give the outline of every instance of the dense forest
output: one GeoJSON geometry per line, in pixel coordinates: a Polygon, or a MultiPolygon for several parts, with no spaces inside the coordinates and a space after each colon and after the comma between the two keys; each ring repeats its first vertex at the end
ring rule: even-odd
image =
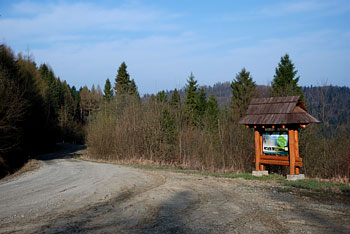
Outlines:
{"type": "Polygon", "coordinates": [[[38,67],[31,59],[19,53],[16,57],[9,47],[0,44],[0,177],[12,172],[24,164],[29,159],[41,153],[51,151],[54,149],[56,142],[68,141],[78,143],[83,143],[84,139],[83,126],[86,122],[89,111],[91,111],[88,106],[85,93],[92,93],[85,87],[78,91],[75,87],[71,87],[64,81],[55,76],[53,71],[48,65],[43,64],[38,67]]]}
{"type": "MultiPolygon", "coordinates": [[[[121,64],[113,81],[107,79],[103,90],[98,86],[75,88],[55,76],[52,68],[46,64],[37,65],[32,59],[21,54],[15,55],[7,45],[1,45],[0,50],[0,177],[12,172],[23,165],[31,157],[54,149],[56,142],[69,142],[87,145],[89,158],[153,164],[200,170],[240,172],[250,172],[253,166],[254,148],[252,131],[237,124],[237,120],[244,114],[251,99],[257,97],[298,95],[302,97],[310,113],[323,122],[308,127],[300,132],[300,153],[305,163],[302,169],[308,176],[328,178],[337,177],[350,177],[350,138],[348,133],[349,127],[350,91],[348,87],[325,86],[319,87],[300,87],[296,70],[287,53],[276,67],[276,73],[270,87],[256,85],[250,73],[244,68],[229,82],[218,83],[213,86],[200,86],[192,72],[188,77],[186,86],[182,90],[162,91],[140,97],[135,80],[130,78],[126,63],[121,64]]],[[[284,169],[276,166],[268,169],[284,173],[284,169]]]]}

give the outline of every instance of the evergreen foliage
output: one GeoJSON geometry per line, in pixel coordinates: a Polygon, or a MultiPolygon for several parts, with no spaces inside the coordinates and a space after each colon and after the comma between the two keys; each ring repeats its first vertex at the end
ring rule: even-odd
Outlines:
{"type": "Polygon", "coordinates": [[[169,103],[171,107],[175,109],[179,109],[181,106],[181,101],[179,93],[177,89],[175,88],[170,99],[169,103]]]}
{"type": "Polygon", "coordinates": [[[173,117],[169,111],[168,108],[163,108],[161,117],[160,122],[161,127],[160,128],[161,133],[160,136],[160,140],[163,144],[162,150],[165,158],[165,160],[169,160],[173,158],[173,154],[175,149],[176,138],[175,129],[175,121],[173,117]]]}
{"type": "Polygon", "coordinates": [[[115,84],[114,88],[116,93],[116,95],[127,94],[129,93],[130,80],[130,76],[126,69],[127,69],[125,62],[122,62],[122,63],[118,69],[118,71],[117,75],[115,79],[115,84]]]}
{"type": "Polygon", "coordinates": [[[242,68],[240,72],[236,75],[236,78],[232,81],[231,85],[232,93],[232,104],[234,115],[238,118],[244,115],[245,111],[246,111],[251,100],[253,98],[257,97],[256,85],[253,79],[248,71],[247,72],[245,68],[242,68]]]}
{"type": "Polygon", "coordinates": [[[162,103],[167,103],[168,101],[168,97],[165,91],[163,90],[164,91],[159,91],[156,96],[157,100],[157,102],[162,103]]]}
{"type": "Polygon", "coordinates": [[[280,58],[282,59],[275,70],[275,73],[273,81],[271,83],[272,88],[271,95],[272,97],[281,96],[299,96],[303,99],[304,95],[300,86],[298,86],[298,82],[300,78],[299,76],[295,77],[298,71],[296,70],[294,65],[290,59],[288,54],[285,54],[285,56],[280,58]]]}
{"type": "MultiPolygon", "coordinates": [[[[28,57],[24,57],[19,53],[16,57],[9,47],[0,44],[0,177],[16,168],[21,166],[24,162],[37,153],[52,149],[57,141],[65,139],[68,133],[67,129],[72,127],[72,123],[74,116],[73,100],[69,86],[55,77],[51,68],[44,64],[37,68],[35,63],[28,57]]],[[[70,134],[75,132],[71,130],[70,134]]]]}
{"type": "Polygon", "coordinates": [[[106,100],[108,101],[112,99],[113,97],[113,91],[110,80],[108,79],[110,78],[107,78],[105,83],[104,90],[104,95],[103,95],[106,100]]]}
{"type": "Polygon", "coordinates": [[[133,78],[131,81],[129,73],[127,71],[127,66],[125,62],[122,62],[122,63],[118,69],[118,71],[117,75],[115,79],[115,84],[114,89],[117,97],[128,95],[130,95],[136,97],[138,100],[140,97],[137,88],[136,84],[133,78]]]}
{"type": "Polygon", "coordinates": [[[135,82],[133,78],[130,82],[129,91],[128,89],[128,94],[137,97],[135,98],[140,98],[140,96],[135,82]]]}
{"type": "Polygon", "coordinates": [[[198,108],[198,94],[197,89],[198,87],[197,80],[193,79],[195,78],[192,73],[191,73],[188,80],[187,79],[187,84],[185,89],[186,95],[185,103],[184,104],[185,112],[189,120],[192,124],[195,124],[196,122],[196,116],[198,108]]]}
{"type": "Polygon", "coordinates": [[[200,117],[204,116],[205,113],[207,108],[207,102],[206,93],[204,88],[200,88],[198,92],[198,96],[197,94],[198,99],[197,104],[198,104],[197,109],[197,115],[200,117]]]}

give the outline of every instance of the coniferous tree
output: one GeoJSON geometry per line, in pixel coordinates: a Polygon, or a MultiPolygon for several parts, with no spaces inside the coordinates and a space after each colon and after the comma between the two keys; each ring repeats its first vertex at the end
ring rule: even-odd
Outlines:
{"type": "Polygon", "coordinates": [[[177,89],[175,88],[171,97],[169,103],[172,108],[178,109],[181,105],[181,101],[179,93],[177,89]]]}
{"type": "Polygon", "coordinates": [[[0,45],[0,161],[0,178],[6,174],[5,168],[6,164],[3,166],[1,161],[11,160],[11,153],[18,151],[23,144],[23,135],[24,130],[22,124],[26,116],[28,111],[27,107],[29,103],[23,95],[18,79],[19,75],[18,67],[15,60],[12,50],[4,45],[0,45]]]}
{"type": "Polygon", "coordinates": [[[275,68],[275,73],[273,81],[271,83],[272,89],[271,96],[299,96],[304,97],[302,90],[302,88],[297,84],[300,78],[299,76],[295,77],[298,71],[296,70],[294,65],[290,59],[288,54],[287,54],[283,57],[281,57],[281,60],[276,69],[275,68]]]}
{"type": "Polygon", "coordinates": [[[167,107],[162,110],[162,114],[160,122],[161,124],[161,141],[165,146],[165,151],[164,153],[167,160],[169,160],[173,153],[175,148],[176,137],[175,132],[175,121],[173,117],[169,111],[167,107]]]}
{"type": "Polygon", "coordinates": [[[124,63],[123,61],[118,70],[117,76],[116,76],[114,89],[116,94],[116,96],[124,95],[128,95],[136,97],[138,99],[140,99],[140,96],[135,82],[133,78],[131,81],[130,76],[126,69],[127,69],[125,62],[124,63]]]}
{"type": "Polygon", "coordinates": [[[108,100],[108,101],[112,99],[113,95],[113,91],[111,86],[111,82],[110,82],[109,78],[107,78],[105,84],[104,89],[104,93],[103,97],[107,100],[108,100]]]}
{"type": "Polygon", "coordinates": [[[116,75],[114,90],[115,88],[116,95],[127,94],[129,93],[130,82],[130,76],[126,69],[127,69],[125,62],[124,63],[123,61],[118,70],[117,77],[116,75]]]}
{"type": "Polygon", "coordinates": [[[168,97],[164,90],[160,91],[159,91],[156,96],[157,98],[157,102],[162,103],[167,103],[168,99],[168,97]]]}
{"type": "Polygon", "coordinates": [[[235,116],[239,118],[240,117],[245,113],[252,98],[257,97],[256,85],[251,76],[249,71],[248,73],[245,68],[241,68],[243,69],[236,75],[236,79],[233,80],[231,84],[232,94],[232,105],[234,113],[235,116]]]}
{"type": "Polygon", "coordinates": [[[207,107],[207,102],[206,93],[204,88],[200,88],[198,92],[198,99],[197,104],[198,102],[197,113],[199,117],[200,117],[204,115],[206,111],[207,107]]]}
{"type": "Polygon", "coordinates": [[[130,95],[134,96],[138,98],[140,98],[139,92],[138,92],[136,84],[133,78],[130,82],[128,93],[130,95]]]}
{"type": "Polygon", "coordinates": [[[74,119],[77,123],[80,122],[81,122],[81,118],[79,109],[80,107],[80,98],[79,93],[74,85],[73,85],[71,89],[71,95],[73,99],[74,105],[74,119]]]}
{"type": "Polygon", "coordinates": [[[198,107],[198,94],[197,89],[198,87],[197,80],[193,79],[195,78],[192,73],[191,73],[188,80],[186,81],[188,82],[185,89],[186,93],[186,97],[184,105],[185,111],[187,116],[189,120],[192,124],[195,124],[196,120],[196,114],[198,107]]]}

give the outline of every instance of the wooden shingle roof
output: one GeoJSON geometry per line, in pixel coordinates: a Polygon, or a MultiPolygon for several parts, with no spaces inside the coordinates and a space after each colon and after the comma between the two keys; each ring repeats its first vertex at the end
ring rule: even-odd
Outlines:
{"type": "Polygon", "coordinates": [[[308,114],[304,105],[300,97],[298,96],[290,96],[286,97],[281,97],[259,98],[252,99],[245,116],[242,117],[238,122],[239,124],[254,125],[260,125],[293,124],[298,124],[319,123],[319,120],[308,114]]]}

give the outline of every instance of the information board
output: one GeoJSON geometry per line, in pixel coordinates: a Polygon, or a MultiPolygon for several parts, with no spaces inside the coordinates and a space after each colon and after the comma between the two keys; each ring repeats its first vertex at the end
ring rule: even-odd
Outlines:
{"type": "Polygon", "coordinates": [[[288,142],[288,132],[283,131],[285,132],[266,132],[262,134],[263,148],[263,153],[266,154],[279,154],[284,155],[288,154],[288,142]]]}

